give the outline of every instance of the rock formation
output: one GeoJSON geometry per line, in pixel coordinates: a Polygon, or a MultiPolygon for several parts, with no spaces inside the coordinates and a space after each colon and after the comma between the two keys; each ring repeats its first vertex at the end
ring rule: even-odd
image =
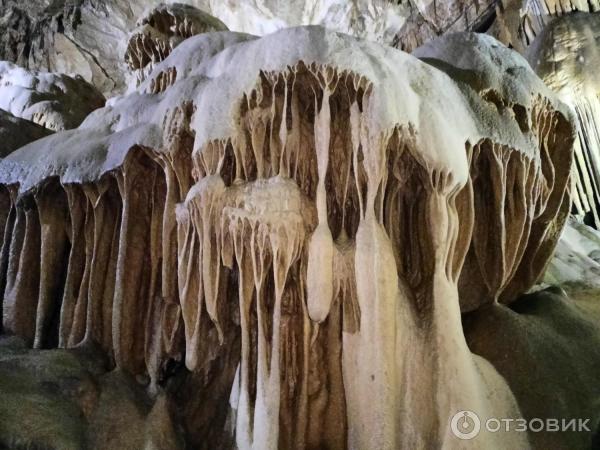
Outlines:
{"type": "Polygon", "coordinates": [[[544,275],[543,282],[545,286],[559,285],[569,291],[569,286],[596,289],[600,289],[600,232],[579,222],[572,217],[564,230],[553,257],[544,275]]]}
{"type": "Polygon", "coordinates": [[[66,75],[26,70],[8,62],[0,61],[0,108],[17,117],[31,121],[53,131],[58,131],[76,128],[91,111],[104,106],[105,100],[101,93],[93,86],[85,81],[80,77],[73,78],[66,75]]]}
{"type": "Polygon", "coordinates": [[[465,335],[472,351],[492,363],[511,388],[526,420],[552,420],[558,418],[567,422],[574,418],[581,418],[582,422],[587,420],[587,430],[552,431],[546,427],[538,432],[529,433],[530,444],[534,448],[596,449],[600,440],[600,411],[597,406],[600,393],[598,378],[600,371],[600,335],[598,328],[600,313],[598,306],[598,289],[581,288],[571,289],[568,296],[560,287],[554,286],[548,289],[525,295],[508,308],[497,305],[467,314],[463,319],[465,335]]]}
{"type": "Polygon", "coordinates": [[[471,245],[460,280],[462,309],[467,310],[491,300],[510,302],[541,278],[561,232],[569,211],[570,201],[567,190],[568,170],[571,166],[572,156],[570,149],[572,145],[571,128],[564,116],[548,109],[545,98],[549,96],[547,89],[517,54],[487,38],[472,34],[453,34],[434,41],[417,50],[415,55],[442,69],[459,81],[464,93],[483,100],[487,108],[496,110],[501,118],[486,122],[488,135],[496,134],[500,123],[507,128],[512,128],[510,135],[524,139],[526,143],[508,143],[504,137],[497,139],[502,145],[491,142],[483,144],[474,150],[471,177],[475,208],[484,219],[475,222],[471,245]],[[505,147],[524,148],[533,144],[539,154],[533,159],[525,153],[515,153],[505,147]],[[532,164],[539,165],[538,174],[531,178],[532,164]],[[545,92],[544,96],[536,95],[531,92],[545,92]]]}
{"type": "Polygon", "coordinates": [[[141,385],[128,374],[116,371],[107,372],[104,364],[104,356],[95,348],[59,349],[44,351],[28,349],[19,338],[10,337],[0,340],[0,394],[2,398],[0,405],[0,442],[3,448],[46,448],[66,450],[97,449],[150,449],[173,450],[182,448],[180,435],[169,417],[169,405],[163,394],[153,404],[141,385]]]}
{"type": "Polygon", "coordinates": [[[600,86],[597,69],[600,64],[600,51],[598,47],[600,40],[600,13],[595,14],[575,14],[562,17],[551,23],[538,37],[529,49],[528,60],[538,75],[557,95],[566,104],[574,111],[578,135],[575,147],[575,167],[573,179],[574,185],[572,189],[575,213],[590,224],[600,228],[600,86]]]}
{"type": "MultiPolygon", "coordinates": [[[[209,404],[229,398],[228,419],[237,448],[421,448],[426,447],[523,448],[529,445],[525,433],[484,433],[472,442],[455,440],[448,419],[460,409],[470,409],[485,417],[521,417],[510,387],[488,362],[470,352],[461,326],[461,312],[513,301],[537,282],[547,264],[569,211],[568,185],[574,135],[568,111],[519,56],[486,35],[449,34],[416,52],[423,61],[398,50],[315,27],[290,28],[261,38],[226,31],[190,37],[153,65],[137,89],[92,113],[77,130],[58,133],[21,148],[0,162],[3,238],[0,272],[3,331],[20,335],[35,348],[87,346],[96,342],[116,368],[150,380],[149,392],[159,392],[171,366],[179,362],[199,378],[191,391],[206,404],[182,403],[208,424],[209,404]]],[[[220,446],[224,439],[215,425],[191,432],[199,446],[220,446]]]]}
{"type": "Polygon", "coordinates": [[[134,79],[130,84],[134,87],[138,86],[152,70],[155,64],[165,59],[176,46],[184,40],[194,35],[202,33],[227,30],[226,26],[219,20],[191,6],[176,3],[171,5],[162,4],[149,12],[138,22],[138,26],[132,34],[125,55],[125,59],[129,68],[134,73],[134,79]]]}
{"type": "Polygon", "coordinates": [[[26,7],[18,0],[1,0],[0,5],[0,28],[7,31],[0,36],[0,59],[8,60],[30,69],[69,73],[78,73],[108,96],[123,92],[129,80],[122,58],[127,50],[129,34],[141,17],[145,17],[153,8],[178,14],[185,10],[189,12],[195,8],[202,11],[193,15],[208,13],[222,21],[230,30],[258,35],[264,35],[286,27],[302,25],[320,25],[361,38],[387,44],[409,52],[437,36],[453,32],[466,31],[486,32],[523,53],[535,38],[555,17],[574,12],[598,12],[598,0],[582,1],[558,0],[547,1],[533,0],[472,1],[468,0],[357,0],[313,1],[239,0],[233,1],[211,0],[183,0],[176,5],[159,6],[162,0],[106,0],[100,3],[89,0],[28,0],[26,7]]]}

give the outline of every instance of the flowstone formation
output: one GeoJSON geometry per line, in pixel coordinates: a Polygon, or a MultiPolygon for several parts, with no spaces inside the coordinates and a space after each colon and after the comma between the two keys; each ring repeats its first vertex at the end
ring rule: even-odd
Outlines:
{"type": "Polygon", "coordinates": [[[597,70],[600,64],[600,53],[598,46],[600,39],[600,13],[588,14],[579,13],[560,17],[549,25],[537,38],[529,49],[528,60],[538,75],[557,95],[566,104],[574,111],[578,138],[575,145],[575,156],[576,170],[574,170],[572,194],[575,214],[592,226],[600,228],[600,88],[597,70]]]}
{"type": "Polygon", "coordinates": [[[16,151],[0,162],[4,234],[0,272],[4,332],[18,334],[36,348],[85,346],[95,341],[118,369],[149,379],[149,392],[160,392],[174,364],[184,363],[195,383],[180,396],[189,440],[197,447],[216,448],[227,442],[242,449],[309,448],[527,448],[525,433],[481,433],[474,441],[458,441],[450,431],[450,418],[459,410],[474,410],[482,417],[520,417],[520,410],[507,384],[489,362],[469,352],[462,329],[460,312],[514,299],[534,284],[546,265],[568,211],[568,183],[574,137],[567,110],[531,71],[526,61],[491,38],[473,34],[450,35],[421,50],[425,62],[403,52],[314,27],[291,28],[260,38],[228,32],[201,34],[184,41],[153,69],[135,91],[92,113],[77,130],[55,134],[16,151]],[[228,442],[221,412],[230,405],[227,422],[234,436],[228,442]],[[448,63],[440,54],[460,55],[448,63]]]}

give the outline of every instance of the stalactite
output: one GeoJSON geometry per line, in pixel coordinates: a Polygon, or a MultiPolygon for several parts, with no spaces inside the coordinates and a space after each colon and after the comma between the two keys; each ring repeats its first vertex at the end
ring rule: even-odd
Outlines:
{"type": "MultiPolygon", "coordinates": [[[[0,295],[3,300],[9,281],[8,269],[10,261],[12,240],[14,231],[19,231],[15,229],[16,218],[18,213],[15,206],[16,190],[14,186],[7,186],[2,188],[2,200],[5,207],[6,217],[4,224],[2,247],[0,255],[0,295]]],[[[0,330],[4,330],[4,300],[0,309],[2,320],[2,326],[0,330]]]]}
{"type": "Polygon", "coordinates": [[[89,197],[88,198],[89,187],[84,185],[82,189],[81,197],[83,214],[83,225],[82,238],[84,242],[81,244],[84,248],[83,265],[83,271],[81,281],[77,289],[71,327],[67,345],[69,347],[74,347],[82,343],[86,335],[86,327],[88,324],[88,307],[88,294],[90,291],[90,280],[92,276],[92,270],[94,251],[94,216],[93,207],[89,197]]]}
{"type": "MultiPolygon", "coordinates": [[[[325,178],[328,167],[331,129],[330,100],[331,90],[335,90],[335,87],[330,87],[332,80],[327,78],[329,74],[326,72],[322,75],[325,79],[322,86],[323,92],[320,109],[316,115],[315,122],[315,144],[317,156],[318,178],[316,197],[318,224],[310,239],[308,253],[307,294],[308,309],[311,319],[317,322],[322,322],[328,315],[333,299],[333,263],[334,245],[331,231],[327,222],[327,207],[325,185],[325,178]]],[[[315,94],[315,112],[317,108],[317,100],[315,94]]]]}

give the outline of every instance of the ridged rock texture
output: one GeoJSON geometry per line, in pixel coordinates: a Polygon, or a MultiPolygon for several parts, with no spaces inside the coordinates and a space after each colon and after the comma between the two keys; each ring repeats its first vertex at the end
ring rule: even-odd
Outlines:
{"type": "Polygon", "coordinates": [[[449,429],[449,418],[459,409],[470,409],[485,417],[520,417],[519,408],[506,382],[486,360],[469,352],[462,329],[461,312],[512,300],[532,286],[544,271],[569,211],[568,188],[574,137],[567,110],[534,74],[524,59],[486,35],[450,34],[417,51],[421,60],[400,51],[315,27],[290,28],[262,38],[228,32],[195,35],[173,49],[165,60],[156,64],[137,90],[92,113],[77,130],[58,133],[23,147],[0,162],[3,240],[0,273],[3,333],[16,333],[36,348],[99,345],[115,367],[150,380],[150,390],[158,392],[171,367],[179,361],[199,379],[180,406],[196,419],[192,434],[198,448],[225,445],[222,410],[229,402],[228,422],[238,449],[313,448],[527,448],[525,433],[484,433],[472,442],[455,440],[449,429]]]}
{"type": "Polygon", "coordinates": [[[588,14],[579,13],[557,18],[538,36],[529,49],[528,58],[531,65],[546,85],[556,92],[557,96],[574,111],[578,137],[575,146],[575,166],[572,193],[575,214],[590,225],[600,228],[600,80],[598,76],[598,67],[600,67],[600,13],[588,14]]]}

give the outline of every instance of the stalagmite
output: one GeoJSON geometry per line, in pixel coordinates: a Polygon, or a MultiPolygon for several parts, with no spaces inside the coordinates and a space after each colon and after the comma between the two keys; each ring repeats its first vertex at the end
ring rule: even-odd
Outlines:
{"type": "Polygon", "coordinates": [[[207,410],[213,386],[229,403],[230,444],[242,449],[323,448],[527,448],[527,435],[484,433],[471,442],[456,440],[450,429],[450,419],[458,410],[473,410],[483,417],[522,417],[511,390],[490,364],[469,352],[463,333],[460,313],[499,301],[509,303],[535,283],[547,263],[566,215],[573,138],[568,112],[528,67],[525,60],[488,37],[469,34],[449,35],[415,52],[418,57],[315,27],[299,27],[260,38],[232,33],[209,33],[189,38],[148,72],[134,93],[115,99],[87,119],[78,130],[53,135],[14,152],[0,162],[1,201],[7,206],[0,222],[5,226],[0,272],[4,331],[26,336],[32,345],[71,347],[98,342],[114,366],[148,381],[149,392],[160,393],[173,365],[181,364],[201,387],[193,393],[201,404],[193,413],[204,417],[222,414],[219,408],[207,410]]]}

